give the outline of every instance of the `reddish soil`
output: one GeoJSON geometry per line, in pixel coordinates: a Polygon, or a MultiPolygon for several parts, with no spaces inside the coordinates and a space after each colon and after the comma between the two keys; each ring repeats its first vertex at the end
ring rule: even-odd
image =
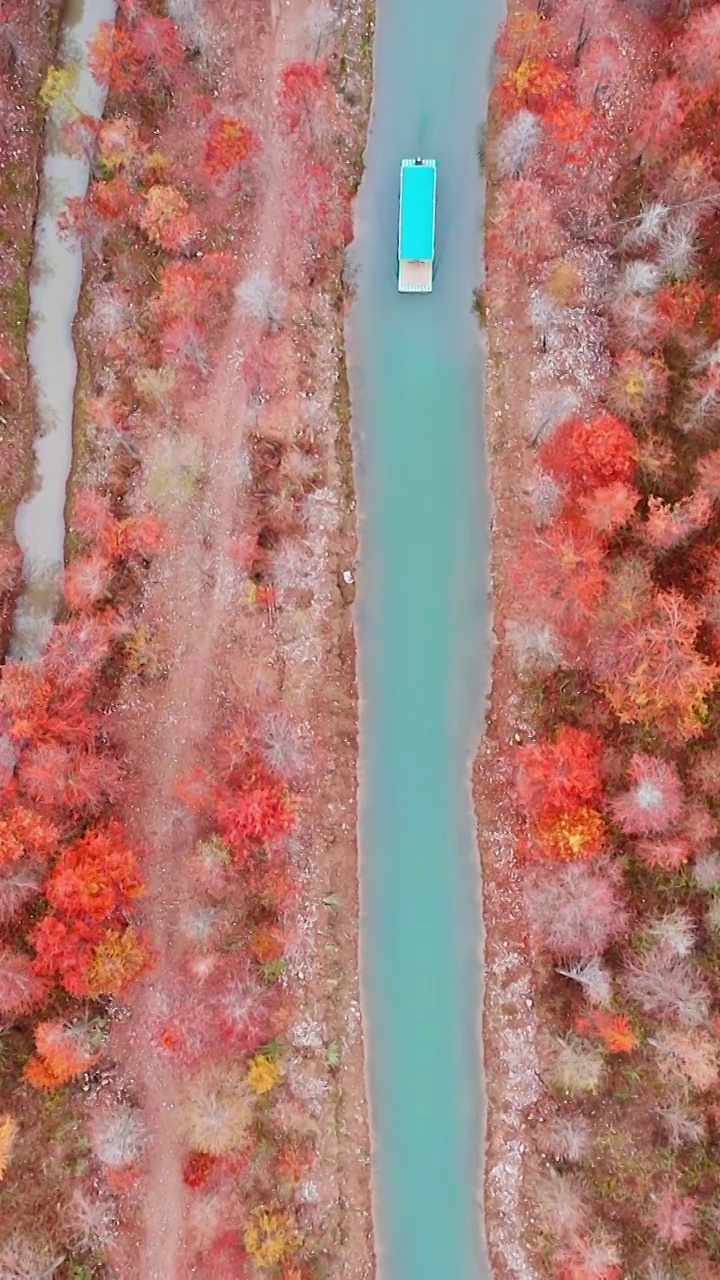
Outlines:
{"type": "MultiPolygon", "coordinates": [[[[527,320],[527,301],[520,287],[511,300],[494,286],[493,262],[487,262],[484,304],[488,320],[485,348],[485,430],[493,507],[490,562],[494,644],[484,733],[472,775],[482,870],[485,975],[482,1029],[487,1097],[486,1139],[482,1190],[488,1246],[493,1271],[498,1276],[532,1280],[536,1274],[531,1254],[533,1234],[521,1185],[528,1142],[528,1113],[541,1094],[535,1045],[535,1001],[533,971],[525,941],[520,871],[515,855],[517,836],[510,755],[526,731],[507,647],[501,643],[514,595],[508,573],[527,508],[517,500],[534,462],[523,417],[531,383],[532,337],[527,320]]],[[[521,6],[509,0],[509,15],[521,6]]]]}

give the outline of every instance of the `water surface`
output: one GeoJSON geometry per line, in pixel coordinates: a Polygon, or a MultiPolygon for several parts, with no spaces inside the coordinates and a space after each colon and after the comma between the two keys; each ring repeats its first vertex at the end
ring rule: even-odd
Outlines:
{"type": "Polygon", "coordinates": [[[474,1280],[487,1274],[477,1198],[483,1104],[478,1045],[480,924],[478,862],[469,787],[469,763],[477,735],[489,654],[486,613],[489,503],[482,446],[479,332],[470,304],[479,269],[481,186],[476,156],[479,124],[484,114],[492,45],[503,10],[500,0],[378,0],[373,117],[356,217],[358,290],[348,332],[361,528],[358,618],[361,694],[361,854],[362,970],[373,1134],[374,1206],[380,1280],[474,1280]],[[397,203],[400,159],[419,154],[438,161],[437,276],[432,296],[397,295],[396,284],[397,203]]]}
{"type": "Polygon", "coordinates": [[[36,658],[50,629],[61,597],[65,532],[64,512],[67,482],[72,462],[72,425],[77,366],[72,336],[82,276],[82,251],[77,239],[61,236],[57,222],[69,197],[84,197],[88,186],[89,166],[85,159],[69,155],[62,147],[57,129],[73,108],[97,118],[102,115],[106,95],[91,77],[86,60],[87,45],[99,22],[115,16],[116,0],[71,0],[65,10],[58,65],[77,67],[77,78],[68,101],[60,100],[49,113],[35,233],[30,299],[28,352],[39,419],[32,495],[17,508],[15,531],[23,556],[24,588],[16,608],[10,656],[30,660],[36,658]]]}

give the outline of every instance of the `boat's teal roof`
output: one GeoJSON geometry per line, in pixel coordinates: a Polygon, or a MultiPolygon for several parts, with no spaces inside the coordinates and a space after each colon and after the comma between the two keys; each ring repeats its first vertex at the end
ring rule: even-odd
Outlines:
{"type": "Polygon", "coordinates": [[[434,237],[436,169],[435,164],[403,164],[401,171],[400,239],[399,250],[401,259],[432,260],[434,255],[434,237]]]}

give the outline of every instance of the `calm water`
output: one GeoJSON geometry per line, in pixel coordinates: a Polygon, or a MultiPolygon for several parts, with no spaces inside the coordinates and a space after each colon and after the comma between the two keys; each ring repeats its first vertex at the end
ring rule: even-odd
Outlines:
{"type": "Polygon", "coordinates": [[[500,0],[378,0],[373,121],[356,213],[358,292],[349,327],[357,476],[361,514],[361,556],[358,610],[362,712],[361,852],[363,978],[374,1149],[374,1208],[381,1280],[474,1280],[487,1274],[477,1200],[483,1098],[478,1050],[480,917],[476,850],[469,790],[469,762],[478,729],[488,664],[487,611],[488,501],[482,447],[479,333],[470,305],[478,274],[481,187],[476,158],[477,130],[484,113],[492,45],[503,10],[500,0]],[[438,159],[437,278],[431,297],[396,293],[397,196],[400,158],[424,154],[438,159]]]}
{"type": "Polygon", "coordinates": [[[67,481],[72,463],[72,419],[77,367],[72,335],[82,275],[82,257],[78,241],[60,235],[57,222],[68,198],[85,196],[90,171],[86,160],[66,154],[59,142],[58,127],[74,107],[90,116],[101,116],[106,95],[91,77],[85,58],[88,42],[100,21],[114,17],[117,0],[72,0],[67,4],[58,64],[77,66],[77,80],[68,101],[60,101],[50,113],[46,133],[46,150],[42,172],[30,294],[30,327],[28,350],[41,429],[35,442],[34,492],[17,510],[15,532],[23,555],[24,589],[15,614],[11,651],[13,657],[31,660],[37,656],[50,629],[61,596],[65,529],[64,513],[67,481]]]}

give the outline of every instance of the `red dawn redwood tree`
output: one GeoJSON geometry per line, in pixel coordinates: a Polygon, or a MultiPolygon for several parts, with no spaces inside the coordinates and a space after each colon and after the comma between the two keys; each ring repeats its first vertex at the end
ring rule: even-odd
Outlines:
{"type": "Polygon", "coordinates": [[[522,178],[517,180],[507,180],[498,184],[491,223],[488,229],[488,256],[498,256],[500,261],[509,260],[511,266],[535,279],[542,264],[558,256],[566,246],[566,238],[557,220],[552,199],[541,183],[534,180],[522,178]]]}
{"type": "Polygon", "coordinates": [[[300,61],[285,64],[281,74],[281,85],[278,102],[281,121],[289,133],[297,133],[307,129],[330,85],[326,64],[322,62],[313,63],[300,61]]]}
{"type": "Polygon", "coordinates": [[[257,153],[260,146],[255,135],[243,121],[235,117],[223,115],[210,122],[206,138],[202,166],[206,176],[213,182],[220,181],[257,153]]]}
{"type": "Polygon", "coordinates": [[[720,670],[705,658],[695,645],[705,613],[701,607],[690,602],[677,590],[657,592],[625,623],[610,614],[592,638],[591,664],[596,679],[621,721],[657,727],[674,743],[696,737],[702,733],[707,697],[717,682],[720,670]]]}
{"type": "Polygon", "coordinates": [[[720,5],[716,4],[691,15],[673,46],[672,53],[676,65],[686,80],[701,90],[717,88],[720,63],[720,5]]]}
{"type": "Polygon", "coordinates": [[[601,413],[588,420],[577,418],[569,419],[559,425],[549,440],[540,447],[538,454],[540,465],[575,495],[619,482],[630,483],[633,478],[638,458],[638,445],[632,430],[622,419],[607,413],[601,413]]]}
{"type": "Polygon", "coordinates": [[[522,806],[530,815],[548,811],[562,811],[580,804],[593,804],[599,800],[603,787],[602,761],[604,746],[602,739],[595,735],[568,725],[562,725],[555,739],[545,739],[519,747],[517,754],[517,793],[522,806]]]}
{"type": "Polygon", "coordinates": [[[511,574],[518,597],[525,602],[525,608],[545,622],[554,625],[571,651],[576,644],[584,644],[607,584],[606,545],[595,531],[574,518],[563,518],[539,532],[533,531],[525,535],[518,548],[518,554],[511,567],[511,574]]]}

